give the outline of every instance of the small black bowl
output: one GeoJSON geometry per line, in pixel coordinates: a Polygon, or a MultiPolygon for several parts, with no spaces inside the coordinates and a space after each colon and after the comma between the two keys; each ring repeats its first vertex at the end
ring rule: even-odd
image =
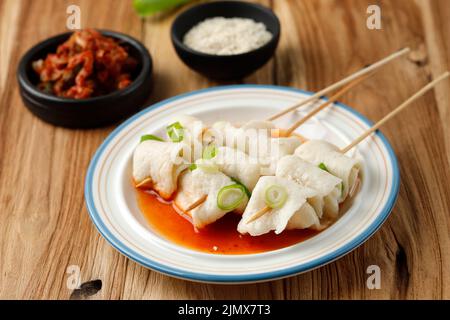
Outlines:
{"type": "Polygon", "coordinates": [[[171,36],[172,42],[177,53],[183,62],[191,68],[211,79],[222,80],[233,80],[242,78],[250,74],[266,63],[272,56],[278,44],[280,33],[280,24],[276,15],[269,9],[263,6],[252,3],[236,1],[218,1],[198,5],[191,8],[180,14],[173,23],[171,30],[171,36]],[[194,26],[205,19],[214,17],[223,17],[230,18],[234,17],[249,18],[255,21],[264,23],[268,31],[272,33],[273,37],[267,44],[255,50],[241,54],[231,55],[216,55],[201,53],[190,48],[183,43],[183,36],[194,26]]]}
{"type": "Polygon", "coordinates": [[[83,99],[64,98],[42,92],[37,87],[39,78],[32,68],[32,61],[45,58],[47,54],[56,52],[57,47],[69,38],[72,33],[70,32],[52,37],[32,47],[22,58],[18,66],[17,75],[21,96],[26,107],[33,113],[45,121],[55,125],[73,128],[89,128],[107,125],[115,122],[138,111],[149,97],[151,86],[152,60],[150,54],[143,44],[131,37],[117,32],[102,30],[98,30],[102,35],[116,39],[118,43],[126,48],[130,56],[137,60],[138,64],[132,77],[132,83],[125,88],[105,95],[83,99]]]}

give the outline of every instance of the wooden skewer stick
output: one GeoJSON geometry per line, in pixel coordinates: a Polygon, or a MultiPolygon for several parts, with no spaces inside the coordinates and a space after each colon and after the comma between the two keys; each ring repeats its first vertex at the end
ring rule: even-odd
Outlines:
{"type": "Polygon", "coordinates": [[[139,183],[138,184],[137,183],[135,187],[138,188],[139,188],[146,185],[152,181],[151,178],[147,178],[145,179],[139,183]]]}
{"type": "Polygon", "coordinates": [[[283,135],[287,137],[291,135],[293,131],[294,131],[301,125],[325,108],[333,103],[348,91],[366,79],[374,74],[374,72],[366,74],[359,78],[351,82],[336,93],[325,102],[315,109],[310,112],[302,118],[297,121],[290,127],[285,131],[284,130],[283,135]]]}
{"type": "Polygon", "coordinates": [[[207,200],[207,195],[203,195],[203,196],[190,205],[189,207],[184,210],[186,213],[196,208],[202,204],[207,200]]]}
{"type": "MultiPolygon", "coordinates": [[[[334,102],[344,94],[358,84],[365,80],[369,77],[375,72],[363,74],[360,78],[358,78],[352,81],[347,85],[331,97],[324,103],[309,113],[304,117],[295,123],[282,134],[285,136],[290,136],[293,131],[316,114],[334,102]]],[[[250,223],[255,220],[259,218],[271,210],[270,206],[265,206],[254,214],[248,219],[246,223],[250,223]]],[[[201,198],[192,204],[186,211],[187,212],[193,209],[201,204],[206,200],[206,196],[203,197],[205,198],[201,198]]]]}
{"type": "Polygon", "coordinates": [[[246,224],[250,223],[259,218],[271,210],[272,208],[268,207],[270,206],[265,206],[250,217],[246,222],[246,224]]]}
{"type": "Polygon", "coordinates": [[[311,102],[344,85],[358,78],[363,75],[367,74],[375,70],[393,60],[410,52],[410,48],[407,47],[390,55],[387,57],[358,71],[339,81],[325,88],[306,99],[275,114],[268,118],[267,120],[271,121],[276,119],[306,104],[311,102]]]}
{"type": "Polygon", "coordinates": [[[379,128],[389,120],[402,111],[413,102],[435,86],[436,84],[450,76],[450,72],[447,71],[431,82],[418,91],[404,102],[380,120],[369,129],[352,142],[347,146],[340,151],[343,153],[345,153],[351,149],[379,128]]]}
{"type": "MultiPolygon", "coordinates": [[[[393,117],[403,110],[413,102],[435,86],[441,81],[445,79],[450,76],[450,72],[447,71],[431,82],[418,91],[399,106],[375,124],[369,129],[351,143],[348,146],[341,150],[342,153],[345,153],[355,146],[393,117]]],[[[267,206],[257,212],[248,219],[246,223],[249,223],[259,218],[268,212],[271,208],[267,206]]]]}

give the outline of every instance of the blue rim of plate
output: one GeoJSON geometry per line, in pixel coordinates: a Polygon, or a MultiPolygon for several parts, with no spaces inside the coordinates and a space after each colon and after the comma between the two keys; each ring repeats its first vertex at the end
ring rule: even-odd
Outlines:
{"type": "MultiPolygon", "coordinates": [[[[114,248],[130,259],[146,267],[167,275],[188,280],[204,282],[221,283],[239,283],[265,281],[296,275],[323,266],[345,255],[360,246],[378,230],[390,214],[398,197],[400,181],[400,176],[397,159],[391,145],[382,133],[378,129],[376,135],[380,138],[387,150],[391,161],[393,176],[392,188],[387,201],[380,214],[372,224],[362,233],[346,245],[322,257],[303,264],[275,271],[245,275],[218,275],[190,272],[161,264],[141,255],[128,247],[119,240],[106,228],[97,211],[94,204],[92,191],[93,175],[99,159],[109,142],[129,124],[143,115],[173,101],[207,92],[234,89],[247,88],[279,90],[312,95],[312,92],[284,86],[242,84],[211,87],[178,95],[159,102],[144,109],[126,120],[110,133],[97,150],[89,165],[85,182],[85,200],[90,217],[99,232],[114,248]]],[[[360,113],[346,105],[336,102],[335,104],[352,113],[369,126],[374,124],[360,113]]]]}

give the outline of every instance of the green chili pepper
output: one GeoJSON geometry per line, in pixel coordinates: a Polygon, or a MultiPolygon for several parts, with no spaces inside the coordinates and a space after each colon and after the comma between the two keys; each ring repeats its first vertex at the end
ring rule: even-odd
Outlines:
{"type": "Polygon", "coordinates": [[[133,3],[134,8],[138,14],[142,16],[146,16],[151,15],[158,12],[167,10],[179,5],[184,4],[190,0],[134,0],[133,3]]]}

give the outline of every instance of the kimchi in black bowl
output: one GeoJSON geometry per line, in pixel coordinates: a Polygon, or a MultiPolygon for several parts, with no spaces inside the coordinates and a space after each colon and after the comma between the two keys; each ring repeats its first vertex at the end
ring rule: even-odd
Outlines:
{"type": "Polygon", "coordinates": [[[22,58],[18,66],[17,75],[21,96],[26,107],[33,113],[45,121],[55,125],[74,128],[91,128],[111,124],[136,112],[147,102],[151,89],[152,58],[143,44],[131,37],[117,32],[101,30],[83,30],[85,36],[81,37],[74,36],[72,32],[61,34],[48,39],[32,47],[22,58]],[[99,40],[91,40],[96,36],[99,40]]]}

